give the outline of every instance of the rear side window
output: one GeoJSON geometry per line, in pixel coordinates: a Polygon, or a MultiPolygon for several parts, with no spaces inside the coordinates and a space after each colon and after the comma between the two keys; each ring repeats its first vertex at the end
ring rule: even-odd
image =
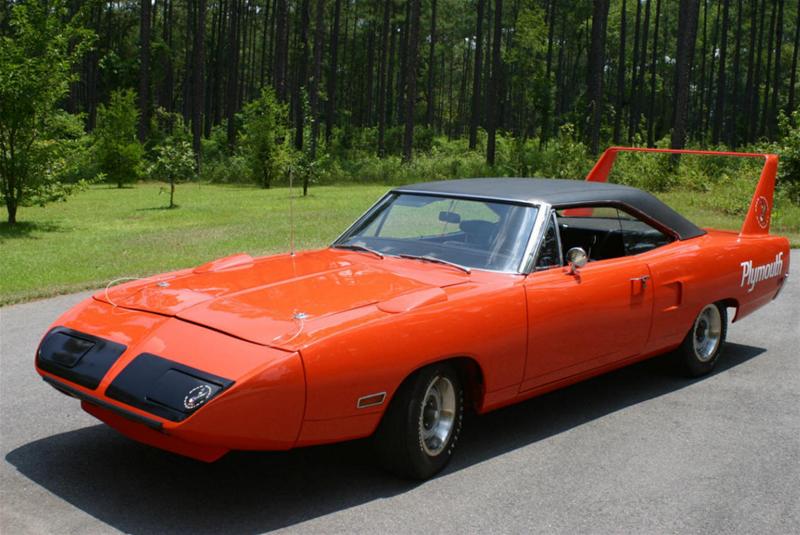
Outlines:
{"type": "Polygon", "coordinates": [[[598,206],[594,207],[578,207],[561,209],[556,212],[563,254],[573,247],[582,247],[587,253],[591,262],[639,254],[652,250],[671,242],[671,237],[635,216],[614,206],[598,206]]]}

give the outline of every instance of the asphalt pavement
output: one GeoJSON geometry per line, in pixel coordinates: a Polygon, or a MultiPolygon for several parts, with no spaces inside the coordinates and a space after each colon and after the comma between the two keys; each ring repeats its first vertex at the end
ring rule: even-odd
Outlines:
{"type": "MultiPolygon", "coordinates": [[[[368,444],[361,442],[276,453],[233,453],[209,466],[132,442],[82,412],[77,404],[43,383],[33,369],[33,352],[44,330],[61,312],[89,294],[70,295],[0,309],[0,532],[5,533],[256,533],[277,530],[305,533],[755,533],[800,534],[800,275],[795,274],[777,301],[729,328],[729,345],[714,375],[690,381],[675,374],[668,358],[657,358],[485,416],[468,420],[454,461],[438,478],[422,483],[402,482],[380,471],[370,459],[368,444]]],[[[792,251],[792,271],[800,272],[800,251],[792,251]]]]}

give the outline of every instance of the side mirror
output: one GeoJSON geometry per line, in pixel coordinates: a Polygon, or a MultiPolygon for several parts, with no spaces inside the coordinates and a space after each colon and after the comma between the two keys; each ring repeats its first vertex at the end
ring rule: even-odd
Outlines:
{"type": "Polygon", "coordinates": [[[573,247],[567,251],[566,258],[571,274],[577,273],[579,269],[585,266],[588,260],[587,252],[580,247],[573,247]]]}

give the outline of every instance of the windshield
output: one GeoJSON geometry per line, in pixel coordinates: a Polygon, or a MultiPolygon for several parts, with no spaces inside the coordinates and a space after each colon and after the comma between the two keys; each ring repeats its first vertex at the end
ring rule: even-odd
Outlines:
{"type": "Polygon", "coordinates": [[[334,245],[365,249],[385,255],[423,257],[442,260],[469,268],[517,272],[520,265],[538,212],[537,207],[498,202],[403,193],[391,193],[342,236],[334,245]]]}

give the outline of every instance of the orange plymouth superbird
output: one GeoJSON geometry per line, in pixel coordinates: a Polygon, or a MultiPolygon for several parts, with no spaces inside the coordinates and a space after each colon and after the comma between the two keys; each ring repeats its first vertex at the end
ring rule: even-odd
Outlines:
{"type": "Polygon", "coordinates": [[[282,450],[373,436],[376,455],[394,473],[421,480],[439,472],[453,455],[466,410],[484,413],[668,351],[692,377],[711,372],[723,351],[729,318],[736,322],[778,297],[789,271],[789,242],[769,232],[778,157],[770,154],[724,154],[764,159],[764,167],[740,233],[700,228],[645,191],[606,182],[616,156],[628,147],[607,150],[584,181],[548,179],[465,179],[416,184],[392,189],[326,249],[254,258],[242,253],[192,268],[133,281],[102,290],[62,315],[45,335],[36,353],[36,370],[52,387],[80,400],[83,409],[134,440],[210,463],[231,450],[282,450]]]}

